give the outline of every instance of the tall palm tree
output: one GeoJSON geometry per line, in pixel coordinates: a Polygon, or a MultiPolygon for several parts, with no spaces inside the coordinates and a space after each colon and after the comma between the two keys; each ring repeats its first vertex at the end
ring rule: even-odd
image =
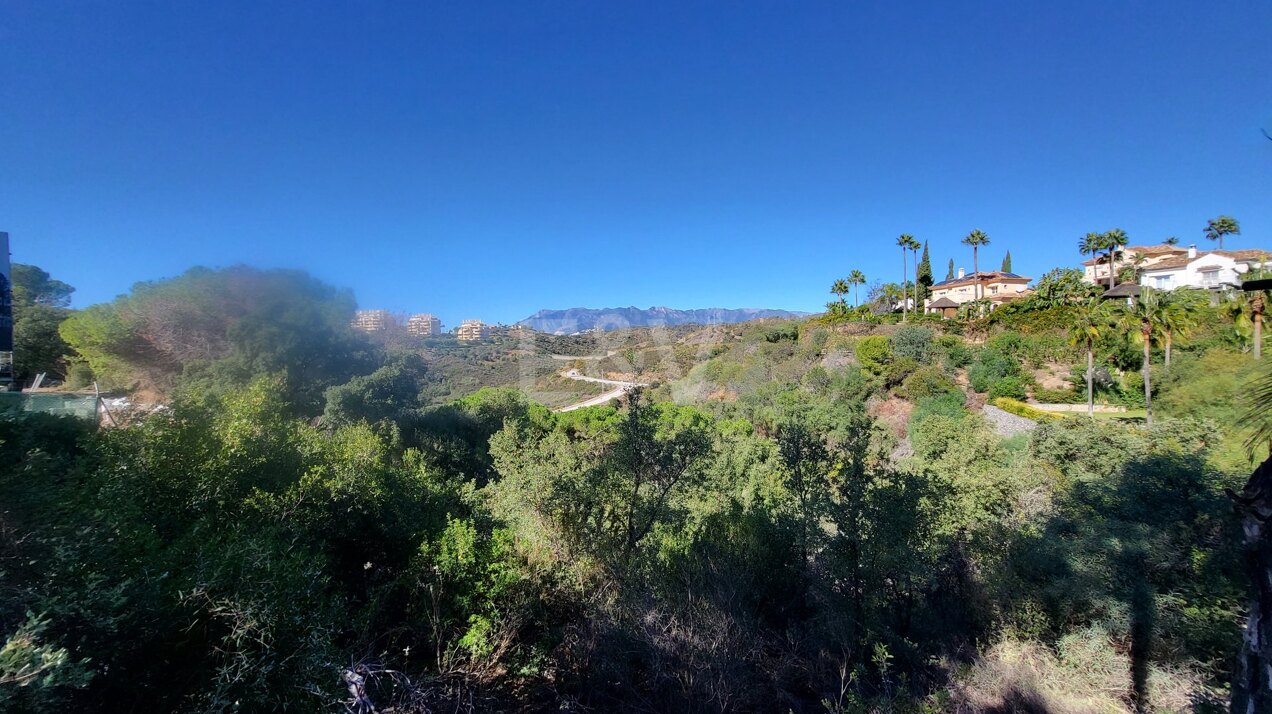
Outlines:
{"type": "Polygon", "coordinates": [[[913,287],[913,309],[918,315],[919,307],[919,274],[918,251],[922,248],[922,244],[910,235],[910,243],[909,247],[913,254],[913,263],[916,268],[916,277],[913,287]]]}
{"type": "Polygon", "coordinates": [[[1173,344],[1176,338],[1185,338],[1197,324],[1201,306],[1208,298],[1203,291],[1190,288],[1180,288],[1175,290],[1159,293],[1163,304],[1162,315],[1162,333],[1164,352],[1164,365],[1166,370],[1170,370],[1173,344]]]}
{"type": "Polygon", "coordinates": [[[1112,289],[1116,283],[1116,257],[1122,247],[1128,246],[1129,240],[1127,234],[1121,229],[1115,228],[1102,234],[1102,247],[1108,251],[1108,255],[1110,267],[1109,284],[1109,289],[1112,289]]]}
{"type": "Polygon", "coordinates": [[[1262,331],[1265,313],[1269,298],[1268,291],[1239,292],[1229,302],[1225,303],[1225,310],[1233,319],[1238,335],[1252,339],[1252,346],[1255,359],[1261,359],[1262,345],[1262,331]]]}
{"type": "Polygon", "coordinates": [[[1235,218],[1226,215],[1222,215],[1208,221],[1207,227],[1204,231],[1205,237],[1211,240],[1217,240],[1219,245],[1219,250],[1224,250],[1223,240],[1226,235],[1240,235],[1240,230],[1239,223],[1235,218]]]}
{"type": "MultiPolygon", "coordinates": [[[[1099,261],[1098,254],[1103,248],[1103,233],[1087,232],[1079,242],[1079,250],[1082,255],[1091,255],[1094,260],[1095,267],[1092,274],[1094,276],[1098,275],[1098,265],[1099,261]]],[[[1093,281],[1098,282],[1098,278],[1093,278],[1093,281]]]]}
{"type": "Polygon", "coordinates": [[[1069,326],[1069,341],[1071,345],[1084,349],[1087,354],[1086,383],[1088,416],[1093,419],[1094,396],[1093,392],[1094,370],[1094,348],[1111,328],[1114,321],[1111,303],[1097,298],[1091,298],[1074,310],[1069,326]]]}
{"type": "Polygon", "coordinates": [[[854,298],[854,306],[860,306],[857,290],[857,285],[864,285],[868,279],[862,271],[854,269],[848,277],[848,282],[853,286],[854,298]]]}
{"type": "Polygon", "coordinates": [[[908,261],[906,252],[914,242],[914,238],[909,234],[902,234],[897,239],[896,245],[902,249],[903,259],[903,280],[901,284],[902,296],[902,309],[903,321],[906,321],[907,308],[907,300],[905,297],[905,291],[908,280],[908,261]]]}
{"type": "Polygon", "coordinates": [[[1120,327],[1132,335],[1134,340],[1142,345],[1143,353],[1142,373],[1143,377],[1147,424],[1152,426],[1151,379],[1151,352],[1153,344],[1158,341],[1162,334],[1164,305],[1160,292],[1146,286],[1141,288],[1140,295],[1128,306],[1121,307],[1120,327]]]}
{"type": "Polygon", "coordinates": [[[972,247],[973,253],[973,265],[977,291],[976,299],[979,301],[983,298],[983,286],[980,278],[978,264],[978,248],[984,245],[988,245],[990,241],[989,237],[982,231],[977,229],[970,232],[960,243],[972,247]]]}
{"type": "Polygon", "coordinates": [[[845,279],[838,279],[833,282],[831,289],[831,292],[837,296],[841,305],[845,305],[844,295],[848,293],[850,289],[848,281],[845,279]]]}

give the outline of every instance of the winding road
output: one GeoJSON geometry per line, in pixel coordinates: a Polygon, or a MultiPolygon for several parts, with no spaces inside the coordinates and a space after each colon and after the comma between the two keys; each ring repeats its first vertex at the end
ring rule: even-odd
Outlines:
{"type": "Polygon", "coordinates": [[[619,397],[635,387],[649,386],[643,383],[611,380],[580,375],[576,369],[570,369],[560,374],[565,378],[614,386],[615,388],[607,391],[598,396],[557,409],[558,412],[565,412],[587,407],[601,405],[619,397]]]}

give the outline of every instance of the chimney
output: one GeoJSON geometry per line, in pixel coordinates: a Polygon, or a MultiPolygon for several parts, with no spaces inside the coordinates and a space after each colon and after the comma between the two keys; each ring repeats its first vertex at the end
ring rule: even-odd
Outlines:
{"type": "Polygon", "coordinates": [[[965,272],[964,268],[960,267],[958,270],[958,278],[960,279],[964,278],[965,274],[965,272]]]}
{"type": "Polygon", "coordinates": [[[1197,249],[1195,244],[1191,244],[1188,249],[1188,253],[1187,254],[1189,259],[1197,258],[1197,249]]]}

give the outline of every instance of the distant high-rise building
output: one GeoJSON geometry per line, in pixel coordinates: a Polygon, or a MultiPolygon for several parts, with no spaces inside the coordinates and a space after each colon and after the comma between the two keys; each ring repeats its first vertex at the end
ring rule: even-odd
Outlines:
{"type": "Polygon", "coordinates": [[[351,324],[356,329],[368,332],[379,332],[387,330],[395,324],[395,320],[392,314],[386,310],[358,310],[351,324]]]}
{"type": "Polygon", "coordinates": [[[407,321],[406,328],[408,333],[415,336],[433,336],[441,334],[441,321],[431,313],[413,314],[407,321]]]}
{"type": "Polygon", "coordinates": [[[9,248],[9,236],[7,232],[0,232],[0,385],[12,384],[14,374],[12,298],[10,257],[9,248]]]}
{"type": "Polygon", "coordinates": [[[457,339],[461,341],[476,341],[490,337],[490,328],[479,320],[464,320],[457,330],[457,339]]]}

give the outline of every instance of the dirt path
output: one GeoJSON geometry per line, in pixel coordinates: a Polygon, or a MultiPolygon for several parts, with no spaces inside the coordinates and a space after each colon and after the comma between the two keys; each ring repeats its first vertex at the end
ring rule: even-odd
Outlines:
{"type": "Polygon", "coordinates": [[[576,369],[570,369],[560,374],[565,378],[614,386],[615,388],[607,391],[603,394],[554,410],[558,412],[565,412],[587,407],[601,405],[619,397],[634,388],[647,385],[643,383],[604,379],[580,375],[576,369]]]}

